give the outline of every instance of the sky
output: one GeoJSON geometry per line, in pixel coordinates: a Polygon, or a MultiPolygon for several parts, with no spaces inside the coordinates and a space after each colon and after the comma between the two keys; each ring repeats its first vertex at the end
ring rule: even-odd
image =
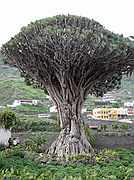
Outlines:
{"type": "Polygon", "coordinates": [[[107,29],[118,34],[122,34],[126,37],[130,36],[134,36],[134,0],[0,0],[0,46],[8,41],[12,37],[20,31],[21,27],[25,26],[30,23],[43,18],[50,17],[56,15],[63,14],[67,15],[68,14],[84,16],[97,21],[101,24],[107,29]]]}

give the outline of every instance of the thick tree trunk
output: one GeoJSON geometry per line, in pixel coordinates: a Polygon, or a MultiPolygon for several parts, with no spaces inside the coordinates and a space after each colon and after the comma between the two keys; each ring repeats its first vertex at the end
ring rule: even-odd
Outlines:
{"type": "Polygon", "coordinates": [[[60,124],[60,125],[62,129],[60,133],[58,139],[53,142],[48,151],[48,155],[52,156],[61,157],[65,157],[71,155],[77,155],[83,152],[93,155],[94,153],[93,149],[91,145],[88,141],[83,131],[82,124],[82,123],[80,120],[80,115],[81,111],[79,111],[79,107],[75,108],[73,108],[69,105],[65,107],[64,105],[60,105],[59,107],[58,105],[58,113],[60,124]],[[74,109],[75,109],[75,113],[74,110],[74,109]]]}

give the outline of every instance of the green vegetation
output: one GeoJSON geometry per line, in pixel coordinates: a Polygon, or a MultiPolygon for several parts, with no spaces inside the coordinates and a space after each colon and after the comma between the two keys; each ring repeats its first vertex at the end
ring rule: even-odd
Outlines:
{"type": "Polygon", "coordinates": [[[102,180],[100,179],[107,180],[134,180],[134,149],[125,149],[109,150],[105,149],[97,153],[94,159],[91,159],[88,164],[76,163],[75,164],[75,160],[81,158],[89,158],[89,157],[82,155],[78,157],[72,158],[70,156],[70,163],[60,163],[57,161],[48,161],[46,165],[41,165],[36,153],[29,154],[25,149],[20,146],[16,146],[11,151],[10,149],[6,152],[4,151],[0,153],[0,172],[1,170],[0,178],[1,180],[8,179],[21,179],[25,180],[32,179],[43,180],[41,179],[48,180],[56,180],[60,179],[67,180],[102,180]],[[72,162],[73,159],[73,164],[72,162]]]}
{"type": "Polygon", "coordinates": [[[46,99],[46,96],[42,90],[25,85],[25,84],[22,79],[9,78],[9,76],[6,80],[5,77],[2,81],[2,77],[0,77],[1,81],[0,82],[0,99],[1,105],[13,104],[11,103],[13,103],[15,99],[23,99],[27,100],[32,99],[37,99],[42,100],[46,99]]]}
{"type": "Polygon", "coordinates": [[[43,90],[36,88],[30,87],[32,86],[27,86],[24,82],[24,78],[20,77],[20,73],[19,72],[16,68],[12,68],[8,65],[3,63],[3,58],[0,54],[0,105],[4,105],[11,104],[13,103],[15,99],[37,99],[42,100],[46,99],[46,95],[44,94],[43,90]]]}
{"type": "Polygon", "coordinates": [[[89,129],[89,125],[85,125],[84,127],[84,131],[86,136],[88,140],[88,141],[92,143],[94,141],[95,137],[93,132],[89,129]]]}
{"type": "Polygon", "coordinates": [[[107,127],[107,125],[105,124],[101,124],[101,130],[106,131],[107,127]]]}
{"type": "Polygon", "coordinates": [[[9,129],[14,126],[18,124],[19,124],[19,120],[15,113],[15,112],[7,110],[2,112],[1,111],[0,118],[0,125],[2,125],[5,129],[9,129]]]}
{"type": "Polygon", "coordinates": [[[14,126],[13,125],[12,132],[35,132],[39,131],[41,132],[45,131],[50,132],[58,132],[60,131],[60,127],[59,126],[55,120],[49,118],[49,119],[40,118],[34,117],[32,117],[34,118],[25,116],[23,117],[24,118],[20,117],[20,123],[14,126]]]}
{"type": "Polygon", "coordinates": [[[27,139],[24,143],[24,147],[28,150],[33,152],[37,152],[41,150],[42,151],[44,152],[45,146],[47,143],[46,137],[42,134],[41,133],[37,133],[37,134],[29,139],[27,139]]]}
{"type": "Polygon", "coordinates": [[[46,113],[44,112],[49,112],[49,106],[45,105],[20,105],[22,106],[17,106],[16,109],[17,112],[30,112],[28,113],[32,112],[37,113],[37,114],[41,112],[46,113]]]}

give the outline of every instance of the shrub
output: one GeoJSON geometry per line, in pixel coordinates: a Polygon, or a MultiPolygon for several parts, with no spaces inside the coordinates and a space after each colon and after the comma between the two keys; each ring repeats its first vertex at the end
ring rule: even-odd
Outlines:
{"type": "Polygon", "coordinates": [[[0,151],[4,150],[6,148],[5,144],[1,143],[0,144],[0,151]]]}
{"type": "Polygon", "coordinates": [[[112,124],[112,129],[118,129],[120,127],[116,124],[112,124]]]}
{"type": "Polygon", "coordinates": [[[12,131],[13,132],[20,132],[29,131],[34,132],[39,131],[44,132],[42,131],[55,132],[60,132],[60,128],[58,124],[57,123],[50,120],[50,122],[43,119],[44,120],[34,119],[36,118],[32,119],[31,119],[27,121],[20,121],[20,123],[16,125],[13,126],[12,131]]]}
{"type": "Polygon", "coordinates": [[[45,136],[40,133],[37,134],[33,137],[29,139],[26,140],[24,144],[24,145],[27,150],[33,151],[37,151],[39,147],[44,146],[46,143],[47,142],[45,136]]]}
{"type": "Polygon", "coordinates": [[[95,138],[95,137],[94,133],[90,130],[88,125],[85,125],[84,127],[84,131],[87,138],[89,142],[93,143],[93,142],[95,138]]]}
{"type": "Polygon", "coordinates": [[[6,153],[6,157],[18,156],[22,158],[24,158],[24,148],[21,147],[23,146],[18,145],[14,147],[11,148],[13,149],[8,149],[8,151],[6,153]]]}
{"type": "Polygon", "coordinates": [[[106,131],[107,127],[107,125],[105,124],[101,124],[101,130],[106,131]]]}
{"type": "Polygon", "coordinates": [[[127,131],[129,130],[129,126],[127,124],[123,124],[119,126],[121,127],[120,128],[127,131]]]}
{"type": "Polygon", "coordinates": [[[7,111],[2,112],[0,116],[0,124],[4,126],[5,129],[9,129],[14,126],[14,125],[19,124],[19,120],[15,113],[15,112],[9,110],[5,110],[7,111]]]}

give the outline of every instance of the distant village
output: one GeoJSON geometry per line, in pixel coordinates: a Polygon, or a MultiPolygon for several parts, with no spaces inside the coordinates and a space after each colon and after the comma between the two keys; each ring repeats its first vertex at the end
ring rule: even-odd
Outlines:
{"type": "MultiPolygon", "coordinates": [[[[124,102],[124,106],[122,107],[116,108],[104,107],[94,108],[92,109],[92,113],[89,113],[87,108],[83,107],[81,112],[85,118],[92,120],[114,120],[127,123],[131,123],[132,125],[133,121],[132,120],[134,116],[134,101],[130,101],[132,102],[124,102]]],[[[5,106],[0,106],[1,110],[3,108],[7,108],[7,107],[15,109],[17,107],[22,105],[25,106],[34,106],[38,105],[40,101],[38,100],[18,100],[20,99],[13,101],[13,104],[5,106]]],[[[56,114],[57,113],[57,109],[56,106],[50,106],[49,109],[50,110],[46,113],[40,113],[36,114],[38,118],[50,118],[52,114],[56,114]]],[[[10,130],[6,130],[2,128],[0,128],[0,134],[1,134],[0,138],[0,142],[7,142],[8,138],[11,137],[11,132],[10,130]]],[[[106,94],[101,99],[102,102],[107,102],[116,103],[116,101],[110,94],[106,94]]],[[[51,100],[49,96],[46,97],[48,98],[46,99],[51,100]]]]}
{"type": "MultiPolygon", "coordinates": [[[[92,109],[92,113],[89,114],[87,108],[84,107],[81,112],[82,114],[86,115],[86,116],[94,119],[109,120],[122,119],[126,118],[130,118],[134,116],[134,101],[129,101],[131,102],[124,102],[124,103],[123,107],[114,108],[110,107],[101,107],[92,109]]],[[[17,106],[26,105],[34,105],[36,106],[39,102],[39,100],[15,100],[12,105],[2,106],[0,106],[0,108],[7,108],[5,107],[16,108],[17,106]]],[[[39,119],[40,118],[48,118],[50,117],[52,113],[57,113],[57,109],[56,106],[53,106],[49,107],[49,112],[47,113],[41,113],[37,115],[39,119]]],[[[110,94],[108,93],[101,98],[102,103],[103,102],[117,103],[116,99],[110,94]]],[[[45,97],[50,100],[50,98],[49,96],[45,97]]]]}

